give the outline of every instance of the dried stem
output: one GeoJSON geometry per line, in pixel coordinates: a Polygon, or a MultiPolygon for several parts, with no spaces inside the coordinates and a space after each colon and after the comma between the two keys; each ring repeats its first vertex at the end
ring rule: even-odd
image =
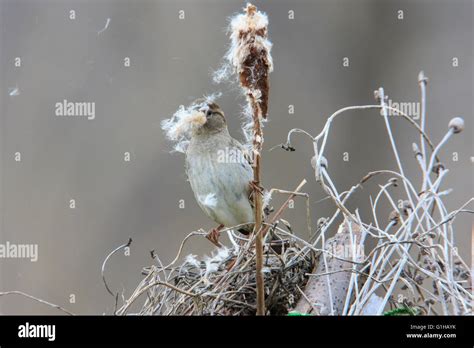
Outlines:
{"type": "Polygon", "coordinates": [[[18,295],[29,298],[33,300],[59,310],[69,315],[73,315],[75,314],[58,305],[49,302],[28,294],[21,291],[8,291],[6,292],[0,292],[0,297],[6,295],[18,295]]]}
{"type": "Polygon", "coordinates": [[[305,178],[302,181],[297,187],[294,191],[290,192],[289,191],[290,195],[287,199],[283,204],[273,216],[263,229],[261,233],[262,237],[266,237],[265,236],[269,229],[272,224],[277,221],[277,220],[288,206],[290,202],[299,192],[302,188],[307,182],[305,178]]]}
{"type": "Polygon", "coordinates": [[[272,60],[270,54],[271,44],[268,40],[268,20],[265,14],[259,12],[255,6],[249,3],[244,10],[244,14],[238,15],[231,21],[231,33],[232,45],[227,57],[238,74],[241,87],[246,96],[253,127],[252,143],[253,153],[253,195],[255,216],[254,233],[256,237],[256,276],[257,298],[257,315],[265,315],[265,305],[264,282],[262,271],[263,267],[263,252],[262,229],[263,211],[261,191],[261,155],[263,144],[263,136],[261,120],[267,118],[268,108],[269,82],[269,74],[272,69],[272,60]]]}
{"type": "MultiPolygon", "coordinates": [[[[261,228],[263,218],[262,213],[263,209],[262,204],[262,197],[259,191],[254,187],[254,200],[255,218],[254,233],[256,233],[256,264],[257,298],[257,315],[265,315],[265,305],[264,282],[262,271],[263,269],[263,232],[261,228]]],[[[254,184],[256,187],[260,187],[261,180],[260,175],[260,164],[262,144],[258,139],[263,139],[263,136],[260,124],[260,109],[255,102],[254,117],[254,169],[254,184]]]]}
{"type": "Polygon", "coordinates": [[[132,242],[132,238],[129,238],[128,242],[124,244],[119,246],[109,253],[104,260],[104,261],[101,268],[101,273],[103,282],[108,293],[115,298],[115,306],[114,313],[115,313],[117,309],[118,299],[118,292],[115,294],[111,291],[105,278],[105,269],[107,262],[111,256],[120,250],[130,246],[132,242]]]}

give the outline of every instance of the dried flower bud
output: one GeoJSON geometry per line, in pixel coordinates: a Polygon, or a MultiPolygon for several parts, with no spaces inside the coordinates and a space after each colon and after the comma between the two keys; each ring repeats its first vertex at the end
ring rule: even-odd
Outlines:
{"type": "MultiPolygon", "coordinates": [[[[379,103],[381,102],[381,97],[382,93],[381,92],[382,88],[378,88],[380,89],[374,90],[374,96],[375,100],[379,103]]],[[[388,99],[388,97],[386,94],[384,97],[384,101],[385,103],[388,99]]]]}
{"type": "Polygon", "coordinates": [[[418,82],[420,83],[424,83],[426,85],[428,81],[428,79],[425,75],[423,71],[420,71],[418,75],[418,82]]]}
{"type": "Polygon", "coordinates": [[[389,221],[391,222],[393,221],[395,227],[400,221],[400,215],[398,211],[397,210],[393,210],[389,215],[389,221]]]}
{"type": "Polygon", "coordinates": [[[437,235],[436,234],[436,233],[432,231],[428,233],[428,237],[432,239],[435,239],[437,235]]]}
{"type": "Polygon", "coordinates": [[[388,182],[395,187],[399,186],[398,185],[398,179],[396,178],[390,178],[388,182]]]}
{"type": "Polygon", "coordinates": [[[282,144],[281,146],[284,150],[292,152],[296,151],[295,150],[295,148],[288,144],[282,144]]]}
{"type": "Polygon", "coordinates": [[[327,159],[323,156],[322,155],[320,162],[320,166],[324,168],[328,168],[328,163],[327,159]]]}
{"type": "Polygon", "coordinates": [[[374,90],[374,97],[377,102],[380,102],[380,94],[379,90],[374,90]]]}
{"type": "Polygon", "coordinates": [[[438,175],[439,175],[441,171],[445,169],[445,167],[443,163],[441,162],[437,162],[437,163],[433,165],[432,172],[438,175]]]}
{"type": "Polygon", "coordinates": [[[415,153],[415,157],[420,156],[422,156],[422,154],[417,144],[415,143],[413,143],[412,146],[413,152],[415,153]]]}
{"type": "Polygon", "coordinates": [[[413,209],[411,203],[408,201],[406,200],[402,202],[402,211],[404,216],[408,216],[413,209]]]}
{"type": "Polygon", "coordinates": [[[426,299],[425,302],[426,305],[433,305],[435,302],[435,300],[431,298],[430,299],[426,299]]]}
{"type": "Polygon", "coordinates": [[[328,220],[326,217],[322,217],[317,220],[317,225],[320,230],[324,225],[326,225],[326,224],[328,220]]]}
{"type": "Polygon", "coordinates": [[[456,117],[452,119],[451,120],[449,123],[449,128],[453,129],[453,131],[455,134],[459,133],[464,130],[464,122],[463,118],[459,117],[456,117]]]}
{"type": "Polygon", "coordinates": [[[415,277],[414,281],[415,279],[415,281],[418,285],[422,285],[424,280],[424,277],[420,274],[419,274],[415,277]]]}
{"type": "Polygon", "coordinates": [[[418,232],[414,232],[412,235],[412,239],[413,238],[415,239],[419,237],[419,233],[418,232]]]}

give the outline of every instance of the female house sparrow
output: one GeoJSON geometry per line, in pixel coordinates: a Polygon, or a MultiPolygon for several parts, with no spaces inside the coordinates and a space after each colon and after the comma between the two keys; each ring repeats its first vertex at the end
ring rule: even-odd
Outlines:
{"type": "Polygon", "coordinates": [[[224,113],[217,104],[210,102],[203,105],[199,111],[203,113],[206,119],[203,125],[193,130],[190,141],[186,151],[186,173],[198,204],[207,215],[220,225],[208,233],[207,238],[216,245],[220,246],[218,239],[220,230],[225,226],[229,227],[238,225],[247,224],[239,227],[238,231],[247,235],[253,230],[254,213],[251,195],[252,194],[253,172],[249,157],[244,148],[238,141],[231,137],[228,130],[224,113]]]}

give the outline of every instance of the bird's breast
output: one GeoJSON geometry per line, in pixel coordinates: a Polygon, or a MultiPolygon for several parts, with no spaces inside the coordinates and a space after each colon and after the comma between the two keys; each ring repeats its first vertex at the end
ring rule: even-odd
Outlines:
{"type": "Polygon", "coordinates": [[[188,178],[196,199],[201,208],[215,221],[228,227],[253,221],[253,210],[248,198],[250,191],[249,183],[252,179],[252,169],[243,157],[243,153],[237,148],[230,146],[209,146],[204,150],[196,147],[189,149],[186,158],[186,162],[188,178]]]}

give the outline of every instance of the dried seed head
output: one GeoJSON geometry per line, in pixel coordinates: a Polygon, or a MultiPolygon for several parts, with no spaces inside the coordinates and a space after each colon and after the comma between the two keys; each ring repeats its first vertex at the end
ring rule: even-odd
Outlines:
{"type": "Polygon", "coordinates": [[[425,75],[423,71],[420,71],[418,75],[418,82],[420,83],[424,83],[426,85],[428,81],[428,79],[425,75]]]}
{"type": "Polygon", "coordinates": [[[415,157],[420,156],[421,158],[422,154],[417,144],[415,143],[413,143],[412,146],[413,152],[415,153],[415,157]]]}
{"type": "Polygon", "coordinates": [[[317,220],[317,225],[320,230],[324,225],[326,225],[326,224],[328,220],[326,217],[322,217],[317,220]]]}
{"type": "Polygon", "coordinates": [[[445,169],[445,165],[441,162],[437,162],[437,163],[433,165],[432,172],[438,175],[439,175],[441,171],[445,169]]]}
{"type": "Polygon", "coordinates": [[[286,151],[294,152],[296,149],[290,145],[288,144],[281,144],[281,147],[286,151]]]}
{"type": "Polygon", "coordinates": [[[374,90],[374,97],[377,102],[380,102],[380,94],[379,90],[374,90]]]}
{"type": "MultiPolygon", "coordinates": [[[[379,103],[381,102],[381,88],[380,88],[376,90],[374,90],[374,96],[375,100],[379,103]]],[[[388,97],[386,94],[384,97],[384,101],[385,103],[388,99],[388,97]]]]}
{"type": "Polygon", "coordinates": [[[452,129],[455,134],[462,132],[464,129],[464,122],[463,118],[459,117],[456,117],[452,119],[451,120],[449,123],[449,128],[452,129]]]}
{"type": "Polygon", "coordinates": [[[435,302],[435,300],[431,298],[430,299],[426,299],[425,302],[426,305],[433,305],[435,302]]]}
{"type": "Polygon", "coordinates": [[[322,155],[320,162],[320,166],[326,168],[327,170],[328,166],[328,162],[327,159],[323,156],[322,155]]]}
{"type": "Polygon", "coordinates": [[[415,279],[415,281],[418,285],[422,285],[425,278],[420,274],[419,274],[415,277],[414,281],[415,279]]]}
{"type": "Polygon", "coordinates": [[[266,119],[268,107],[269,75],[273,69],[273,61],[270,53],[272,45],[268,38],[268,18],[266,14],[257,10],[254,5],[248,3],[244,9],[244,13],[235,16],[231,19],[230,28],[230,32],[231,46],[226,57],[234,72],[236,72],[239,76],[241,86],[252,101],[257,104],[261,111],[261,116],[266,119]]]}
{"type": "Polygon", "coordinates": [[[412,239],[413,238],[415,239],[419,237],[419,233],[418,232],[414,232],[412,235],[412,239]]]}
{"type": "Polygon", "coordinates": [[[393,210],[389,215],[389,222],[394,222],[394,226],[396,226],[400,221],[400,215],[398,211],[397,210],[393,210]]]}
{"type": "Polygon", "coordinates": [[[402,202],[402,209],[403,215],[407,217],[413,209],[411,203],[408,201],[406,200],[402,202]]]}

